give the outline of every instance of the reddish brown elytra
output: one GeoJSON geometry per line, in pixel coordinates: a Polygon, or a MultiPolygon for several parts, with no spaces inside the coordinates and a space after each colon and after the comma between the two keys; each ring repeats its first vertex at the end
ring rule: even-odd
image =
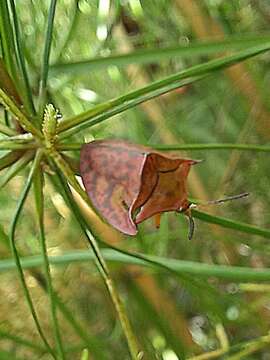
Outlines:
{"type": "Polygon", "coordinates": [[[82,146],[80,160],[80,171],[85,188],[93,204],[105,220],[118,230],[129,235],[137,235],[137,224],[155,215],[157,228],[159,226],[160,214],[169,211],[184,212],[190,219],[190,239],[194,228],[189,209],[190,204],[187,198],[187,177],[191,166],[200,161],[194,160],[170,157],[152,149],[120,140],[101,140],[91,142],[82,146]]]}

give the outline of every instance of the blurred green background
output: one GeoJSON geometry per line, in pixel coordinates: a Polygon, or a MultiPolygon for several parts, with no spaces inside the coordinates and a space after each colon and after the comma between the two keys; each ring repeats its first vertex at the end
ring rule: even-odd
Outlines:
{"type": "MultiPolygon", "coordinates": [[[[93,127],[79,131],[72,137],[72,143],[84,143],[94,139],[119,138],[148,146],[198,144],[197,150],[172,151],[176,155],[205,160],[191,170],[188,183],[190,197],[204,201],[245,192],[250,192],[249,198],[204,209],[213,215],[256,226],[262,230],[261,236],[251,231],[242,232],[197,220],[194,239],[187,241],[188,225],[185,217],[171,212],[163,215],[160,229],[156,230],[151,219],[139,226],[139,234],[134,238],[122,235],[98,221],[94,215],[86,211],[87,218],[101,239],[122,249],[167,259],[190,261],[191,270],[169,271],[163,267],[137,266],[131,258],[123,264],[115,253],[106,252],[111,271],[124,302],[135,334],[146,359],[174,360],[181,359],[270,359],[270,323],[269,281],[263,282],[243,272],[243,277],[232,270],[231,275],[217,275],[210,271],[201,277],[200,264],[242,266],[249,270],[269,267],[270,231],[269,152],[203,148],[209,144],[233,144],[270,145],[269,56],[268,52],[222,71],[214,71],[204,79],[192,83],[125,111],[93,127]]],[[[270,3],[266,0],[173,0],[124,0],[120,1],[100,0],[57,0],[54,23],[48,82],[48,101],[59,109],[64,119],[81,113],[97,105],[197,64],[269,42],[270,3]]],[[[108,293],[92,261],[87,260],[86,242],[69,208],[50,182],[45,181],[45,226],[49,256],[59,256],[61,264],[51,266],[53,285],[62,302],[58,312],[61,336],[67,359],[81,359],[82,349],[89,348],[89,359],[130,359],[128,348],[108,293]],[[65,257],[67,252],[73,259],[65,257]]],[[[8,230],[27,173],[23,169],[0,193],[0,359],[51,359],[43,347],[34,325],[21,288],[8,244],[8,230]]],[[[50,0],[17,0],[15,4],[33,96],[37,97],[50,0]]],[[[33,195],[29,195],[17,231],[17,243],[22,256],[41,256],[33,195]]],[[[39,273],[42,260],[38,257],[38,265],[24,272],[48,342],[53,343],[48,300],[39,273]]],[[[74,151],[71,155],[78,161],[80,151],[74,151]]],[[[0,121],[4,124],[4,112],[2,108],[0,121]]]]}

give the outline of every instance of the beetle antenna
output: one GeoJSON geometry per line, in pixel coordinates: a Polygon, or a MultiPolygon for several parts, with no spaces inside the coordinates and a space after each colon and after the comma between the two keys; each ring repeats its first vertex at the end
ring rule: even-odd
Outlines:
{"type": "Polygon", "coordinates": [[[227,197],[222,199],[210,201],[205,204],[209,205],[208,204],[210,205],[215,204],[219,204],[229,201],[236,200],[249,196],[249,193],[247,192],[239,194],[238,195],[230,196],[227,197]]]}
{"type": "Polygon", "coordinates": [[[195,227],[194,218],[193,220],[192,216],[188,216],[189,224],[189,228],[188,239],[191,240],[192,240],[192,239],[194,233],[195,227]]]}
{"type": "Polygon", "coordinates": [[[249,193],[247,192],[240,194],[226,197],[221,199],[208,201],[204,203],[198,204],[191,204],[190,207],[196,208],[200,209],[199,208],[210,205],[215,205],[222,204],[228,201],[238,200],[239,199],[249,196],[249,193]]]}

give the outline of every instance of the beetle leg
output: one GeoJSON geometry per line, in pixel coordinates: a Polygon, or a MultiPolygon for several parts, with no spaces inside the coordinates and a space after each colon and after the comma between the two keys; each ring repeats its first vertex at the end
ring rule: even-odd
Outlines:
{"type": "Polygon", "coordinates": [[[193,219],[192,216],[188,216],[189,222],[189,228],[188,239],[191,240],[193,236],[195,227],[195,224],[193,219]]]}
{"type": "Polygon", "coordinates": [[[154,218],[155,226],[158,230],[159,229],[161,220],[161,217],[162,213],[157,213],[159,214],[154,215],[154,218]]]}
{"type": "Polygon", "coordinates": [[[194,232],[195,226],[194,220],[191,213],[191,208],[195,207],[194,204],[190,204],[189,206],[184,213],[187,217],[189,221],[189,226],[188,239],[191,240],[193,236],[194,232]]]}

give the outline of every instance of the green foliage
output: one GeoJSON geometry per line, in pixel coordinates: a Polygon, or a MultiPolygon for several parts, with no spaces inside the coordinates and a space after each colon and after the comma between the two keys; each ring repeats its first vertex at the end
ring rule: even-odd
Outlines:
{"type": "Polygon", "coordinates": [[[2,0],[0,4],[0,163],[0,240],[1,311],[0,337],[0,359],[42,358],[47,359],[182,359],[199,360],[211,358],[228,359],[260,359],[269,356],[268,316],[264,313],[268,303],[270,274],[269,267],[269,167],[270,108],[268,99],[270,34],[262,32],[270,13],[270,8],[262,1],[235,1],[233,5],[218,1],[188,2],[148,1],[131,0],[124,2],[74,0],[28,1],[2,0]],[[134,239],[118,234],[98,217],[78,178],[79,151],[82,144],[94,138],[125,138],[164,151],[182,152],[185,156],[207,160],[193,169],[189,181],[190,194],[198,204],[225,194],[230,195],[247,191],[251,193],[250,198],[217,209],[191,210],[196,222],[195,239],[187,242],[187,225],[182,215],[165,214],[159,232],[148,222],[139,226],[138,236],[134,239]]]}

